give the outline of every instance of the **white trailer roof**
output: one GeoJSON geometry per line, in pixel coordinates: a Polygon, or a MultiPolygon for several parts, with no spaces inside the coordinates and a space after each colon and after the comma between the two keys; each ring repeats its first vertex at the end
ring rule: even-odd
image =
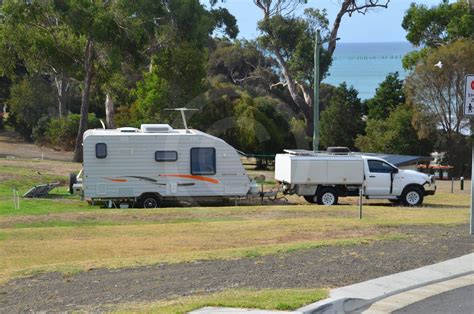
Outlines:
{"type": "Polygon", "coordinates": [[[145,132],[141,129],[126,127],[122,128],[116,129],[90,129],[85,132],[83,137],[84,141],[88,136],[141,136],[180,136],[203,136],[217,141],[226,142],[219,138],[201,131],[193,129],[174,129],[170,127],[169,132],[145,132]]]}

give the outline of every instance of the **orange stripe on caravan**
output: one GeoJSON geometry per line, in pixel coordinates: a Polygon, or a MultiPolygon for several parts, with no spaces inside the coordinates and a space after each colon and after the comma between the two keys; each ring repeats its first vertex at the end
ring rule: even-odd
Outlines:
{"type": "Polygon", "coordinates": [[[128,182],[128,180],[126,179],[116,179],[108,178],[104,177],[104,179],[109,180],[113,182],[128,182]]]}
{"type": "Polygon", "coordinates": [[[208,182],[211,183],[215,184],[219,184],[219,181],[215,179],[207,177],[193,175],[179,174],[160,174],[160,176],[171,177],[175,177],[191,179],[208,182]]]}

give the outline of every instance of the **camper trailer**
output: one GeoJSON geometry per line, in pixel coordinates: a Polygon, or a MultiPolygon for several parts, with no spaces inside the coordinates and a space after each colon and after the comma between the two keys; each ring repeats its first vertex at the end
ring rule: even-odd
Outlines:
{"type": "Polygon", "coordinates": [[[242,164],[237,151],[223,140],[200,131],[191,129],[175,129],[166,124],[143,124],[140,129],[130,127],[114,129],[92,129],[85,132],[83,139],[83,169],[77,177],[71,176],[70,192],[80,195],[90,202],[105,202],[111,206],[126,206],[130,204],[147,208],[159,207],[160,202],[167,199],[209,197],[245,197],[251,192],[258,193],[256,184],[251,181],[242,164]]]}
{"type": "Polygon", "coordinates": [[[412,170],[402,170],[382,159],[372,156],[350,154],[347,149],[343,152],[329,153],[320,153],[304,150],[285,150],[286,154],[277,154],[275,161],[275,180],[281,184],[283,194],[296,194],[304,197],[307,202],[328,205],[338,204],[338,197],[357,196],[360,192],[368,199],[387,199],[395,203],[402,203],[407,206],[417,206],[421,205],[425,196],[435,194],[436,186],[434,177],[412,170]]]}

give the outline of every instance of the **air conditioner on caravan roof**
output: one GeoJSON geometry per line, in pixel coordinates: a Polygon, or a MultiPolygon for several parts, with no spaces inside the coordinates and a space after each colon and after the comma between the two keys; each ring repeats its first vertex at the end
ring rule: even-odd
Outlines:
{"type": "Polygon", "coordinates": [[[172,131],[173,129],[170,125],[166,124],[142,124],[141,127],[141,131],[145,133],[167,133],[172,131]]]}

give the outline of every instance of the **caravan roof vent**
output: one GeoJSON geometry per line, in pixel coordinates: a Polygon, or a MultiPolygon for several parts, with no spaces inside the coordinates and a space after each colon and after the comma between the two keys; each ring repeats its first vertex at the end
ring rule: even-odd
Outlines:
{"type": "Polygon", "coordinates": [[[121,127],[123,128],[118,128],[117,130],[122,133],[135,133],[140,131],[139,129],[131,127],[121,127]]]}
{"type": "Polygon", "coordinates": [[[145,133],[165,133],[170,132],[173,130],[171,126],[167,124],[142,124],[141,127],[141,131],[145,133]]]}

